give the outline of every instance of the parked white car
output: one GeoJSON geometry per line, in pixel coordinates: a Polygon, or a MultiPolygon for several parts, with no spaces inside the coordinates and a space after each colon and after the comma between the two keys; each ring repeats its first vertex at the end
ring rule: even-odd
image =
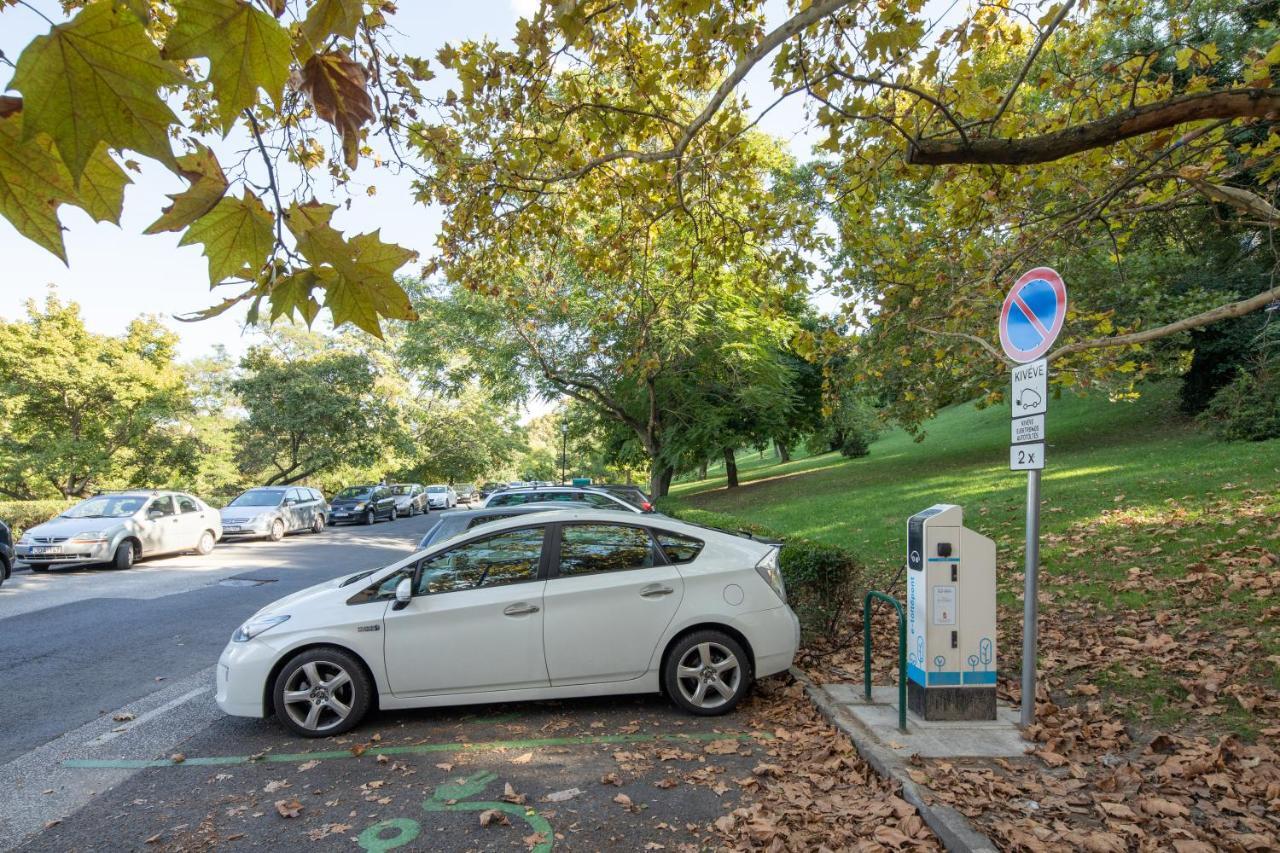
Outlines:
{"type": "Polygon", "coordinates": [[[217,665],[216,700],[227,714],[252,717],[277,716],[291,731],[311,738],[350,731],[373,705],[390,709],[664,691],[682,709],[698,715],[723,714],[738,705],[754,678],[787,670],[799,645],[799,620],[787,605],[775,545],[658,516],[584,509],[536,513],[490,522],[383,568],[354,574],[289,595],[258,612],[235,631],[217,665]]]}
{"type": "Polygon", "coordinates": [[[28,564],[33,571],[45,571],[52,565],[108,563],[119,569],[128,569],[138,558],[188,551],[204,554],[210,553],[223,532],[220,513],[194,496],[182,492],[147,491],[103,494],[85,500],[46,522],[24,532],[15,547],[16,556],[28,564]]]}
{"type": "Polygon", "coordinates": [[[458,495],[452,487],[444,484],[434,484],[428,486],[426,490],[429,508],[434,509],[448,509],[456,507],[458,503],[458,495]]]}

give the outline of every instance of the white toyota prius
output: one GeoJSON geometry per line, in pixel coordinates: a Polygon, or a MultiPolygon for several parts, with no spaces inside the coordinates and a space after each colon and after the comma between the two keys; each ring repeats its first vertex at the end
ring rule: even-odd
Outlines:
{"type": "Polygon", "coordinates": [[[217,670],[217,703],[228,714],[253,717],[277,716],[292,732],[311,737],[335,735],[353,728],[371,708],[393,709],[660,691],[693,715],[723,714],[735,707],[755,679],[788,669],[799,644],[799,620],[788,606],[778,562],[778,545],[662,517],[614,511],[585,509],[512,516],[484,524],[386,567],[347,576],[297,592],[266,607],[239,627],[221,656],[217,670]]]}

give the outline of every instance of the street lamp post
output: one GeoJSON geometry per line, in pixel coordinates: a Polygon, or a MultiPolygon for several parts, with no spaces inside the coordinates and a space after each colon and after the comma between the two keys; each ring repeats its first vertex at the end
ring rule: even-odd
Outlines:
{"type": "Polygon", "coordinates": [[[569,427],[567,421],[563,421],[561,425],[562,437],[562,454],[561,477],[561,482],[563,485],[566,481],[567,453],[567,436],[569,427]]]}

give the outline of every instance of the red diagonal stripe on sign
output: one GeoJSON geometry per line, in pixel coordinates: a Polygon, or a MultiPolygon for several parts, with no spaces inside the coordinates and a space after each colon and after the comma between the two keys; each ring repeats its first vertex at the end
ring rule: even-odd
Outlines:
{"type": "Polygon", "coordinates": [[[1013,302],[1024,314],[1032,325],[1042,336],[1045,340],[1049,339],[1050,335],[1049,331],[1045,328],[1036,315],[1022,299],[1019,292],[1013,295],[1013,302]]]}

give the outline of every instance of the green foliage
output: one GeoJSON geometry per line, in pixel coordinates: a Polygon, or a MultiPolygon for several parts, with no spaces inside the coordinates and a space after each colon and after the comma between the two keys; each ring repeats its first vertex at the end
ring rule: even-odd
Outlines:
{"type": "Polygon", "coordinates": [[[195,470],[195,443],[180,422],[191,410],[191,401],[181,372],[173,358],[177,338],[152,319],[136,319],[122,337],[111,337],[87,331],[76,304],[64,304],[51,294],[42,308],[28,301],[26,319],[0,324],[0,412],[0,494],[20,499],[84,495],[100,488],[167,485],[195,470]]]}
{"type": "Polygon", "coordinates": [[[240,470],[248,478],[270,485],[299,482],[341,466],[368,467],[380,459],[397,430],[394,406],[377,385],[377,374],[364,355],[353,353],[310,354],[285,359],[266,347],[254,347],[241,360],[242,375],[231,384],[247,416],[236,425],[240,470]]]}
{"type": "Polygon", "coordinates": [[[8,525],[15,540],[23,531],[46,521],[75,504],[78,500],[54,499],[20,501],[8,500],[0,500],[0,519],[8,525]]]}
{"type": "Polygon", "coordinates": [[[790,606],[796,611],[806,640],[836,638],[841,631],[844,623],[860,604],[865,590],[864,565],[857,556],[841,547],[817,542],[798,536],[783,535],[755,523],[744,523],[734,517],[664,501],[659,508],[668,515],[690,522],[735,531],[744,531],[766,539],[778,539],[784,542],[779,558],[790,606]]]}
{"type": "Polygon", "coordinates": [[[1217,392],[1202,416],[1202,420],[1219,438],[1229,441],[1263,441],[1280,437],[1280,370],[1273,370],[1252,372],[1242,370],[1236,378],[1217,392]]]}

